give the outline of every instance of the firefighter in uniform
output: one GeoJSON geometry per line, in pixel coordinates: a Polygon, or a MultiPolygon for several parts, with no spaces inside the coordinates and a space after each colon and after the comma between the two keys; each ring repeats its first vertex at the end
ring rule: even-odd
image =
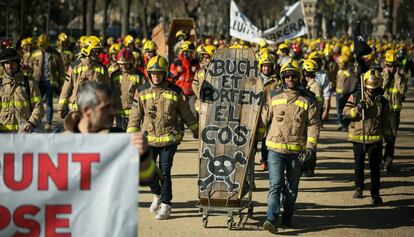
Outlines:
{"type": "Polygon", "coordinates": [[[280,199],[283,189],[285,194],[284,207],[284,211],[282,217],[282,226],[290,228],[296,201],[302,165],[306,164],[314,158],[320,129],[320,118],[318,105],[314,95],[310,92],[300,85],[300,80],[301,74],[298,62],[294,60],[290,60],[281,65],[280,73],[283,83],[282,87],[272,91],[262,112],[262,116],[263,122],[268,126],[268,132],[266,138],[266,144],[269,150],[268,160],[269,170],[269,185],[270,183],[268,198],[267,219],[262,227],[273,234],[277,232],[276,224],[280,211],[280,199]],[[287,184],[285,187],[285,169],[286,171],[287,184]]]}
{"type": "MultiPolygon", "coordinates": [[[[258,59],[259,64],[258,65],[260,73],[259,75],[263,85],[263,100],[262,104],[265,104],[270,92],[274,90],[282,85],[282,83],[279,78],[275,72],[275,63],[276,61],[274,55],[263,51],[258,59]]],[[[261,149],[261,157],[260,164],[263,170],[268,170],[268,164],[267,160],[268,156],[268,150],[266,146],[265,141],[266,125],[259,120],[257,136],[256,142],[260,141],[262,142],[261,149]]]]}
{"type": "MultiPolygon", "coordinates": [[[[302,70],[305,88],[315,95],[315,97],[320,111],[322,109],[323,99],[323,94],[322,89],[319,84],[315,81],[315,78],[318,67],[316,62],[312,60],[304,60],[304,61],[302,65],[302,70]]],[[[315,152],[315,156],[311,163],[310,163],[305,167],[303,167],[302,172],[302,176],[307,177],[313,177],[314,175],[316,164],[316,154],[315,152]]]]}
{"type": "Polygon", "coordinates": [[[337,63],[339,69],[336,76],[335,88],[336,94],[336,100],[338,120],[338,130],[346,132],[348,131],[349,121],[344,119],[342,115],[343,110],[348,99],[351,93],[350,89],[346,89],[345,86],[348,88],[346,85],[351,83],[349,82],[355,78],[351,78],[352,72],[347,66],[349,60],[347,56],[342,55],[337,58],[337,63]]]}
{"type": "Polygon", "coordinates": [[[315,51],[310,54],[308,59],[314,60],[317,63],[318,67],[315,78],[315,81],[319,84],[322,89],[323,93],[323,105],[321,111],[322,120],[327,120],[329,117],[330,103],[331,91],[330,82],[326,71],[322,69],[323,63],[323,53],[320,51],[315,51]]]}
{"type": "Polygon", "coordinates": [[[148,62],[147,69],[150,76],[150,81],[140,86],[135,94],[128,125],[128,132],[142,131],[148,139],[149,146],[155,160],[159,155],[159,166],[161,174],[161,180],[158,179],[150,185],[154,198],[150,208],[150,212],[155,212],[160,208],[155,219],[168,219],[171,212],[172,189],[171,176],[171,171],[173,160],[178,144],[182,141],[183,133],[179,119],[184,121],[187,127],[191,129],[195,138],[198,138],[198,121],[191,113],[188,105],[185,101],[181,89],[174,84],[166,80],[168,69],[168,63],[166,59],[160,56],[155,56],[148,62]]]}
{"type": "Polygon", "coordinates": [[[58,35],[58,45],[57,50],[61,55],[61,56],[63,63],[65,72],[67,72],[68,69],[74,59],[74,55],[72,51],[70,49],[70,40],[66,33],[63,32],[58,35]]]}
{"type": "Polygon", "coordinates": [[[124,46],[129,49],[132,53],[134,58],[134,62],[133,63],[135,68],[137,68],[137,69],[143,66],[142,63],[142,53],[140,49],[135,46],[135,40],[133,36],[129,35],[126,35],[123,41],[124,46]]]}
{"type": "Polygon", "coordinates": [[[57,109],[59,112],[61,118],[64,118],[68,111],[68,106],[70,110],[77,110],[76,102],[76,98],[79,88],[83,82],[90,81],[101,81],[106,84],[110,85],[110,81],[106,67],[101,64],[98,59],[98,55],[102,47],[100,40],[95,36],[89,36],[85,41],[80,53],[82,56],[71,65],[68,70],[59,100],[57,109]]]}
{"type": "Polygon", "coordinates": [[[174,46],[173,49],[173,51],[176,58],[180,52],[181,44],[187,40],[188,38],[187,32],[186,34],[184,31],[185,30],[178,30],[175,35],[177,42],[174,46]]]}
{"type": "Polygon", "coordinates": [[[1,66],[4,70],[3,74],[0,78],[0,133],[32,133],[42,120],[44,114],[44,110],[37,83],[31,78],[24,75],[20,68],[20,61],[21,59],[16,50],[12,48],[3,49],[0,54],[0,62],[1,66]]]}
{"type": "Polygon", "coordinates": [[[363,78],[365,86],[364,91],[364,99],[359,102],[351,96],[344,109],[344,116],[351,120],[349,128],[349,140],[353,145],[355,164],[355,183],[356,189],[353,196],[355,198],[363,198],[364,180],[364,162],[366,153],[368,154],[369,166],[371,178],[371,190],[372,204],[376,205],[382,203],[382,199],[380,196],[380,170],[382,147],[382,143],[384,138],[387,143],[392,140],[392,132],[390,126],[389,111],[389,105],[386,99],[382,96],[381,81],[381,75],[376,69],[371,69],[364,74],[363,78]],[[362,111],[364,111],[365,119],[362,118],[362,111]]]}
{"type": "Polygon", "coordinates": [[[157,47],[156,43],[150,40],[148,40],[144,43],[143,48],[144,53],[143,62],[143,66],[140,70],[145,76],[147,80],[149,80],[149,76],[146,69],[149,61],[151,58],[156,56],[157,54],[157,47]]]}
{"type": "Polygon", "coordinates": [[[119,69],[119,64],[118,66],[117,59],[118,53],[121,49],[121,45],[117,43],[115,43],[110,46],[109,51],[110,63],[108,69],[108,73],[110,78],[111,77],[113,73],[119,69]]]}
{"type": "Polygon", "coordinates": [[[29,75],[28,76],[32,74],[30,65],[30,61],[33,51],[32,37],[27,37],[21,41],[22,55],[21,65],[21,69],[25,75],[29,75]]]}
{"type": "Polygon", "coordinates": [[[46,106],[46,121],[45,128],[48,132],[51,128],[53,117],[53,90],[58,91],[60,87],[63,83],[65,76],[64,66],[62,60],[61,55],[54,49],[50,46],[46,34],[41,34],[38,38],[38,42],[37,42],[39,49],[35,50],[32,54],[30,61],[30,66],[32,69],[33,74],[32,75],[34,80],[38,83],[41,94],[45,102],[46,106]]]}
{"type": "Polygon", "coordinates": [[[112,74],[111,79],[112,87],[114,94],[114,100],[116,112],[116,123],[118,127],[125,131],[127,130],[128,119],[130,112],[134,95],[136,90],[145,80],[144,75],[139,72],[135,69],[133,65],[133,61],[134,61],[132,52],[128,49],[124,48],[118,52],[117,58],[117,62],[119,65],[119,69],[112,74]]]}
{"type": "Polygon", "coordinates": [[[402,103],[407,91],[407,81],[403,69],[399,68],[397,62],[396,54],[394,50],[388,50],[385,54],[385,67],[382,72],[383,83],[382,87],[385,93],[384,96],[389,101],[390,111],[391,128],[394,135],[394,140],[386,144],[384,156],[383,167],[386,171],[391,171],[394,157],[395,142],[397,133],[399,127],[400,119],[400,114],[402,107],[402,103]]]}
{"type": "Polygon", "coordinates": [[[207,45],[209,46],[200,46],[199,59],[200,57],[200,68],[196,71],[193,82],[192,83],[192,88],[197,98],[195,104],[195,109],[198,113],[200,109],[200,91],[204,81],[208,68],[208,66],[213,56],[216,49],[216,47],[212,45],[207,45]]]}

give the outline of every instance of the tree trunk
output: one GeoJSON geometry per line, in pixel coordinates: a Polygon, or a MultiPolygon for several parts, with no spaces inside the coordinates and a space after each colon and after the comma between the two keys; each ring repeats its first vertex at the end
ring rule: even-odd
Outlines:
{"type": "Polygon", "coordinates": [[[86,24],[87,20],[87,0],[82,0],[82,34],[84,35],[86,34],[87,22],[86,24]]]}
{"type": "Polygon", "coordinates": [[[47,37],[49,34],[50,18],[51,2],[51,0],[48,0],[46,18],[46,28],[45,33],[47,37]]]}
{"type": "Polygon", "coordinates": [[[128,34],[129,26],[129,22],[130,4],[130,0],[122,0],[121,5],[122,12],[121,21],[121,36],[124,37],[128,34]]]}
{"type": "Polygon", "coordinates": [[[102,36],[104,40],[106,40],[107,34],[106,28],[107,28],[108,15],[108,11],[110,0],[104,0],[103,17],[103,21],[101,31],[101,36],[102,36]]]}
{"type": "Polygon", "coordinates": [[[93,35],[94,26],[94,22],[95,6],[96,0],[88,0],[87,3],[87,15],[86,34],[89,36],[93,35]]]}
{"type": "Polygon", "coordinates": [[[24,33],[25,35],[25,23],[26,15],[25,17],[26,2],[25,0],[21,0],[20,2],[21,6],[20,11],[20,34],[22,37],[24,33]]]}
{"type": "Polygon", "coordinates": [[[142,24],[143,22],[143,33],[145,38],[149,38],[148,21],[148,0],[145,0],[141,1],[143,9],[142,24]]]}

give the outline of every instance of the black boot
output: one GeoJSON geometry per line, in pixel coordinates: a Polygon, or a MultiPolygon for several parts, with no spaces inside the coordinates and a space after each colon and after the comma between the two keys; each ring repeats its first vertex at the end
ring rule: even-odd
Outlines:
{"type": "Polygon", "coordinates": [[[353,196],[353,198],[359,199],[363,198],[363,189],[359,188],[357,188],[354,193],[353,196]]]}

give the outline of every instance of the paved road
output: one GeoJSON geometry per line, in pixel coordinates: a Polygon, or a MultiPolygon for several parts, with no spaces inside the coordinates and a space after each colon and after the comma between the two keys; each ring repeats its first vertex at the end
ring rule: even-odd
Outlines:
{"type": "MultiPolygon", "coordinates": [[[[352,198],[353,190],[353,156],[350,143],[346,142],[347,133],[336,131],[336,125],[333,110],[331,115],[332,119],[321,131],[321,143],[318,149],[318,160],[315,177],[301,179],[296,212],[293,221],[294,229],[280,230],[279,235],[298,236],[356,236],[360,237],[371,236],[414,236],[414,89],[410,88],[408,98],[404,104],[399,134],[397,140],[395,172],[388,174],[382,173],[381,193],[385,203],[378,207],[371,206],[369,192],[369,173],[366,169],[367,184],[363,199],[356,200],[352,198]]],[[[266,172],[261,171],[260,165],[256,164],[256,191],[252,194],[255,206],[253,218],[246,221],[240,226],[231,231],[227,230],[225,216],[210,216],[207,228],[203,228],[201,215],[195,205],[197,201],[197,178],[198,172],[197,141],[187,132],[184,141],[180,146],[175,158],[172,172],[173,176],[173,211],[171,219],[162,221],[155,220],[155,215],[149,212],[148,208],[152,199],[149,188],[140,188],[138,198],[140,202],[138,227],[139,236],[239,236],[271,236],[261,226],[266,217],[266,205],[268,184],[266,172]]],[[[256,154],[256,161],[258,163],[260,154],[256,154]]]]}

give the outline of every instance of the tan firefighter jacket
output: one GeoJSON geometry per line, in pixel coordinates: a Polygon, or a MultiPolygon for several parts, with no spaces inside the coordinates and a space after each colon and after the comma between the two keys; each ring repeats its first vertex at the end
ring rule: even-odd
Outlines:
{"type": "Polygon", "coordinates": [[[364,96],[366,102],[365,117],[364,122],[362,119],[362,111],[360,111],[355,100],[352,95],[348,100],[343,111],[344,117],[351,120],[349,127],[349,141],[353,142],[362,143],[364,142],[368,144],[380,142],[385,138],[386,141],[390,141],[393,139],[390,122],[389,115],[390,111],[388,101],[382,96],[378,96],[373,100],[365,91],[364,96]],[[364,125],[364,134],[362,129],[364,125]]]}
{"type": "Polygon", "coordinates": [[[129,116],[134,96],[137,88],[145,82],[144,75],[138,72],[134,72],[132,69],[130,72],[122,73],[119,69],[113,73],[111,77],[111,81],[114,98],[115,109],[117,115],[124,115],[129,116]]]}
{"type": "MultiPolygon", "coordinates": [[[[49,78],[46,79],[50,81],[52,86],[57,87],[63,84],[65,73],[64,66],[62,60],[59,53],[55,50],[49,47],[46,51],[50,54],[47,65],[48,65],[48,69],[50,74],[49,78]]],[[[40,81],[41,77],[44,57],[44,51],[40,49],[36,49],[32,54],[30,58],[30,66],[32,69],[32,76],[36,81],[40,81]]]]}
{"type": "Polygon", "coordinates": [[[36,82],[32,78],[24,76],[20,71],[11,77],[5,73],[0,79],[0,132],[18,132],[21,127],[27,122],[30,122],[35,128],[42,119],[44,114],[44,110],[38,86],[36,82]]]}
{"type": "Polygon", "coordinates": [[[285,154],[297,154],[308,148],[316,150],[319,134],[321,121],[320,120],[319,109],[314,95],[306,89],[302,88],[295,90],[287,89],[284,87],[271,91],[270,97],[262,112],[262,119],[269,129],[266,138],[266,146],[273,151],[285,154]]]}
{"type": "Polygon", "coordinates": [[[142,131],[146,135],[150,146],[161,147],[180,143],[184,132],[181,127],[182,123],[180,120],[184,122],[188,128],[192,130],[193,134],[198,134],[198,122],[191,112],[189,105],[184,99],[181,88],[167,81],[163,81],[160,85],[155,86],[150,81],[140,86],[135,94],[128,125],[127,133],[128,132],[142,131]]]}
{"type": "Polygon", "coordinates": [[[322,89],[319,84],[314,80],[316,79],[312,79],[307,82],[307,89],[314,94],[317,101],[317,103],[319,107],[319,109],[322,109],[323,103],[323,93],[322,89]]]}
{"type": "Polygon", "coordinates": [[[88,81],[99,81],[109,84],[107,85],[111,85],[106,67],[97,61],[93,61],[86,57],[82,57],[76,61],[70,66],[66,75],[65,81],[63,85],[58,104],[57,110],[60,111],[65,110],[68,105],[70,110],[77,110],[76,101],[76,97],[79,89],[82,83],[88,81]]]}
{"type": "MultiPolygon", "coordinates": [[[[263,85],[262,107],[266,104],[271,92],[276,89],[280,87],[282,83],[276,75],[266,76],[264,74],[260,73],[260,78],[262,79],[263,85]]],[[[258,124],[256,135],[256,141],[262,141],[266,134],[266,125],[261,121],[263,120],[259,119],[258,124]]]]}
{"type": "Polygon", "coordinates": [[[384,96],[389,102],[390,110],[393,111],[401,111],[402,107],[402,102],[403,98],[406,94],[407,90],[407,82],[406,77],[402,69],[398,69],[398,71],[394,74],[389,74],[387,70],[385,68],[382,73],[383,81],[382,89],[383,88],[385,93],[384,96]]]}

